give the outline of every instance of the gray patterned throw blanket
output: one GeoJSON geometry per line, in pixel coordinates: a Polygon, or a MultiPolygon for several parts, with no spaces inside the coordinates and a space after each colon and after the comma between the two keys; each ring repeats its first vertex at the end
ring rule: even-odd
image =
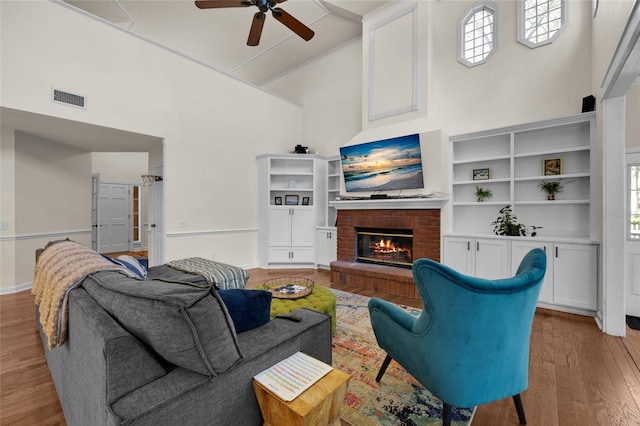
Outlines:
{"type": "Polygon", "coordinates": [[[241,289],[245,287],[249,277],[248,273],[242,268],[235,266],[198,257],[188,258],[167,262],[167,265],[181,271],[203,276],[207,281],[211,285],[218,289],[241,289]]]}

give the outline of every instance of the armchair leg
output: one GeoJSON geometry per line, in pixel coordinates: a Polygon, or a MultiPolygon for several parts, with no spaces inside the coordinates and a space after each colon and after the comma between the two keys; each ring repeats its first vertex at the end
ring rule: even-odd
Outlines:
{"type": "Polygon", "coordinates": [[[522,402],[520,394],[517,394],[513,396],[513,397],[520,424],[522,425],[526,425],[526,419],[522,402]]]}
{"type": "Polygon", "coordinates": [[[450,426],[451,424],[451,405],[446,403],[443,403],[443,426],[450,426]]]}
{"type": "Polygon", "coordinates": [[[385,359],[380,369],[376,378],[376,382],[378,382],[379,383],[387,368],[392,358],[387,354],[385,359]]]}

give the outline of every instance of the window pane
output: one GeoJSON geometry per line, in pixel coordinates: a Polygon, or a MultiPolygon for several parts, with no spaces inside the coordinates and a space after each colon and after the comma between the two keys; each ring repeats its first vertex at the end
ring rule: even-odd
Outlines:
{"type": "Polygon", "coordinates": [[[482,9],[475,12],[469,18],[463,25],[464,31],[464,48],[463,59],[471,63],[482,62],[493,48],[493,12],[490,8],[483,7],[482,9]]]}
{"type": "Polygon", "coordinates": [[[629,220],[630,228],[629,239],[640,240],[640,165],[632,165],[629,170],[630,174],[630,190],[629,199],[630,203],[629,208],[629,220]]]}
{"type": "Polygon", "coordinates": [[[562,0],[539,0],[535,1],[529,0],[525,0],[518,19],[520,19],[523,24],[522,34],[519,36],[534,44],[546,43],[560,30],[563,24],[562,16],[563,16],[562,0]]]}

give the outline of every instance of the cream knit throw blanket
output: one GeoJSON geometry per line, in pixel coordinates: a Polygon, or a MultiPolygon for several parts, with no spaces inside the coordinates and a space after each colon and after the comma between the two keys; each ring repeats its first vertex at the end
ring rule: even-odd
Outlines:
{"type": "Polygon", "coordinates": [[[31,293],[35,295],[35,302],[39,307],[40,321],[43,331],[47,337],[49,350],[63,345],[66,339],[68,318],[68,310],[67,303],[69,291],[81,283],[84,277],[93,272],[105,269],[114,269],[121,270],[126,273],[126,268],[111,262],[95,251],[73,241],[62,241],[47,247],[40,255],[36,265],[34,279],[31,293]]]}

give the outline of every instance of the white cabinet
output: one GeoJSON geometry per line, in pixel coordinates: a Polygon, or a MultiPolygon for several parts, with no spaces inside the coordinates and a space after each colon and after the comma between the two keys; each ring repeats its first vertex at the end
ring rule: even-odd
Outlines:
{"type": "Polygon", "coordinates": [[[258,263],[260,267],[273,267],[294,266],[314,267],[316,263],[316,231],[318,227],[327,226],[327,222],[331,220],[335,223],[335,210],[332,217],[327,198],[339,192],[339,157],[328,157],[311,154],[265,154],[257,157],[258,169],[258,263]],[[334,161],[331,177],[327,175],[330,161],[334,161]],[[332,189],[328,189],[329,184],[333,185],[332,189]]]}
{"type": "MultiPolygon", "coordinates": [[[[327,164],[327,190],[328,202],[335,201],[340,195],[341,169],[341,162],[339,156],[328,157],[327,164]]],[[[337,212],[335,207],[327,205],[327,215],[326,226],[332,227],[336,226],[337,212]]]]}
{"type": "Polygon", "coordinates": [[[331,262],[337,260],[337,229],[334,227],[318,227],[316,235],[316,266],[322,268],[329,268],[331,262]]]}
{"type": "Polygon", "coordinates": [[[527,241],[513,240],[511,244],[511,275],[515,274],[522,259],[533,248],[543,248],[547,255],[547,269],[539,299],[540,306],[549,307],[554,307],[574,312],[592,314],[597,310],[597,245],[590,243],[558,242],[546,241],[527,241]]]}
{"type": "Polygon", "coordinates": [[[573,238],[594,238],[593,183],[591,179],[594,168],[593,156],[595,113],[585,113],[579,115],[451,137],[451,191],[452,195],[451,228],[452,233],[477,234],[492,233],[491,223],[497,218],[499,210],[506,205],[511,205],[520,222],[528,227],[539,226],[538,236],[573,238]],[[553,201],[549,201],[546,194],[539,189],[541,181],[560,181],[565,189],[553,201]],[[483,202],[478,202],[475,195],[476,186],[491,190],[493,196],[483,202]],[[555,160],[560,167],[550,170],[542,167],[548,160],[555,160]]]}
{"type": "Polygon", "coordinates": [[[467,238],[462,237],[444,237],[444,264],[451,267],[461,273],[468,275],[491,279],[506,278],[509,274],[509,260],[508,241],[497,239],[467,238]]]}
{"type": "Polygon", "coordinates": [[[313,210],[309,207],[280,207],[274,206],[270,208],[269,221],[269,263],[305,263],[314,262],[314,237],[313,210]]]}
{"type": "Polygon", "coordinates": [[[444,236],[443,263],[464,274],[491,279],[507,278],[515,275],[522,260],[529,251],[535,248],[542,248],[547,253],[547,269],[538,301],[540,306],[548,308],[589,315],[594,315],[597,308],[597,267],[598,245],[593,242],[556,241],[527,237],[509,237],[469,238],[459,236],[444,236]]]}
{"type": "Polygon", "coordinates": [[[579,244],[567,244],[555,243],[553,250],[554,303],[562,305],[596,311],[597,307],[597,247],[593,245],[579,244]]]}
{"type": "Polygon", "coordinates": [[[594,315],[597,308],[597,268],[598,244],[595,240],[594,181],[594,157],[592,153],[594,146],[595,112],[450,137],[451,157],[451,202],[449,228],[444,239],[443,256],[446,264],[475,276],[488,277],[507,277],[513,275],[526,253],[535,247],[546,249],[548,265],[539,300],[541,306],[590,315],[594,315]],[[536,237],[522,236],[495,236],[492,224],[499,216],[499,210],[510,204],[518,223],[526,226],[529,236],[534,226],[538,227],[536,237]],[[559,181],[565,189],[550,201],[539,185],[544,181],[559,181]],[[479,202],[475,195],[476,187],[492,190],[492,197],[479,202]],[[492,245],[484,241],[496,239],[507,245],[492,245]],[[504,256],[506,252],[508,274],[504,272],[504,256]],[[554,162],[555,168],[544,168],[550,161],[554,162]]]}

